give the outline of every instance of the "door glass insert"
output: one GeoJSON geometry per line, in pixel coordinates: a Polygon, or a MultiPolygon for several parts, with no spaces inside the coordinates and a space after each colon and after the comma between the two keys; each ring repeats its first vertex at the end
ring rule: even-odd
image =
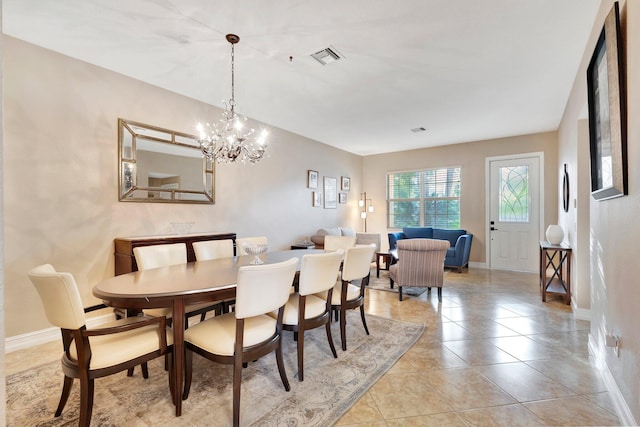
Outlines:
{"type": "Polygon", "coordinates": [[[504,222],[529,222],[529,170],[527,165],[499,167],[499,193],[498,197],[499,205],[499,221],[504,222]]]}

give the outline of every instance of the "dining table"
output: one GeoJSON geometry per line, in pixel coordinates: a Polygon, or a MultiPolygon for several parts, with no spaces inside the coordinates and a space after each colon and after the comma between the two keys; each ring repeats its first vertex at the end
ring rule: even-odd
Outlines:
{"type": "MultiPolygon", "coordinates": [[[[235,298],[238,269],[243,266],[254,265],[255,256],[247,255],[203,261],[191,262],[122,274],[97,283],[93,288],[93,295],[111,307],[137,311],[153,308],[172,308],[173,361],[170,373],[174,384],[172,397],[176,416],[180,416],[182,412],[182,401],[184,350],[185,305],[231,299],[235,298]]],[[[290,250],[267,252],[258,256],[263,263],[270,264],[285,261],[293,257],[298,258],[298,272],[300,268],[300,260],[304,255],[325,252],[317,249],[290,250]]]]}

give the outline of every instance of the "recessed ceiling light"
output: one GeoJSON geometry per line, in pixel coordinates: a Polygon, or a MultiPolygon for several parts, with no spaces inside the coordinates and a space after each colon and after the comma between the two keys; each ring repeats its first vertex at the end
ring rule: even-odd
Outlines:
{"type": "Polygon", "coordinates": [[[416,133],[422,132],[426,131],[426,128],[422,127],[418,127],[411,129],[411,132],[416,133]]]}

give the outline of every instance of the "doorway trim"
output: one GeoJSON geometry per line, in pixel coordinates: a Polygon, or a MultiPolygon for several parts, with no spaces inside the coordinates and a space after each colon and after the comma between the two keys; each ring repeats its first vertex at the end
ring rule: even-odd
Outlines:
{"type": "Polygon", "coordinates": [[[491,260],[491,239],[490,228],[491,214],[490,210],[491,174],[490,166],[492,161],[511,160],[524,158],[537,157],[539,161],[539,239],[543,235],[544,229],[545,194],[544,187],[544,151],[508,155],[485,157],[485,238],[486,242],[485,247],[485,257],[487,269],[492,269],[491,260]]]}

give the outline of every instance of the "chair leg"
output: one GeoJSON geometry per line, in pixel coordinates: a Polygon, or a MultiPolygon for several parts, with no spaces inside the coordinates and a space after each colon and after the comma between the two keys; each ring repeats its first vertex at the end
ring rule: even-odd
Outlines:
{"type": "Polygon", "coordinates": [[[394,280],[390,278],[390,289],[393,289],[394,287],[394,280]]]}
{"type": "Polygon", "coordinates": [[[59,417],[61,414],[65,406],[69,396],[73,383],[73,378],[65,376],[64,379],[63,388],[60,399],[58,407],[55,413],[55,417],[59,417]]]}
{"type": "Polygon", "coordinates": [[[441,302],[442,302],[442,287],[438,287],[438,301],[441,302]]]}
{"type": "Polygon", "coordinates": [[[361,319],[365,330],[367,335],[370,335],[369,332],[366,322],[365,316],[364,305],[361,305],[360,308],[361,319]]]}
{"type": "MultiPolygon", "coordinates": [[[[184,375],[185,375],[183,392],[182,397],[183,401],[187,399],[189,394],[192,380],[193,353],[191,350],[187,349],[185,350],[184,365],[184,375]]],[[[170,372],[170,378],[173,377],[170,372]]]]}
{"type": "Polygon", "coordinates": [[[235,354],[234,362],[233,381],[233,427],[239,427],[240,409],[241,379],[243,366],[242,359],[242,354],[235,354]]]}
{"type": "Polygon", "coordinates": [[[148,366],[147,362],[145,362],[141,364],[141,366],[143,377],[144,379],[148,379],[149,375],[148,370],[148,366]]]}
{"type": "Polygon", "coordinates": [[[326,332],[328,341],[334,358],[337,358],[337,354],[332,337],[330,319],[329,320],[325,325],[326,332]]]}
{"type": "Polygon", "coordinates": [[[276,359],[279,372],[282,381],[285,389],[287,392],[290,391],[290,385],[287,378],[284,364],[283,359],[282,351],[281,338],[276,348],[276,359]]]}
{"type": "Polygon", "coordinates": [[[127,370],[127,375],[128,377],[132,377],[134,373],[134,367],[132,367],[127,370]]]}
{"type": "Polygon", "coordinates": [[[304,350],[304,329],[298,332],[294,332],[294,338],[297,342],[297,347],[298,369],[298,378],[301,383],[304,379],[303,364],[304,350]]]}
{"type": "Polygon", "coordinates": [[[342,308],[340,308],[340,328],[341,334],[342,350],[345,351],[347,350],[346,339],[346,310],[342,308]]]}
{"type": "Polygon", "coordinates": [[[89,378],[87,372],[83,372],[80,376],[80,382],[81,386],[80,395],[81,400],[80,405],[80,411],[79,426],[85,427],[89,427],[92,413],[93,400],[94,394],[94,380],[89,378]]]}
{"type": "Polygon", "coordinates": [[[402,301],[403,299],[402,286],[399,286],[398,289],[399,297],[399,301],[402,301]]]}

